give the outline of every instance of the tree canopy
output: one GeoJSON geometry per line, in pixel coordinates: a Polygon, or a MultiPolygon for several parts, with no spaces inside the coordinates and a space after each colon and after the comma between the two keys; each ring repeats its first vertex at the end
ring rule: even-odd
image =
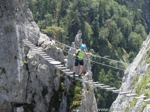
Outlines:
{"type": "MultiPolygon", "coordinates": [[[[98,55],[104,57],[108,57],[116,60],[128,62],[132,62],[133,59],[139,50],[143,40],[145,39],[147,35],[144,27],[140,9],[133,10],[129,10],[126,6],[127,4],[126,0],[109,0],[109,2],[106,0],[29,0],[29,7],[33,13],[34,19],[38,24],[42,32],[46,33],[49,36],[65,43],[69,44],[73,41],[76,34],[77,34],[78,30],[82,30],[82,37],[83,41],[86,45],[89,50],[98,55]]],[[[108,84],[119,88],[120,83],[123,73],[122,71],[116,70],[103,66],[92,63],[93,80],[103,83],[108,84]]],[[[110,107],[111,103],[112,103],[116,96],[114,94],[111,98],[112,93],[108,92],[98,89],[95,90],[98,103],[98,107],[110,107]]],[[[105,64],[109,64],[113,66],[120,67],[120,64],[111,62],[107,60],[96,58],[91,59],[105,64]]]]}

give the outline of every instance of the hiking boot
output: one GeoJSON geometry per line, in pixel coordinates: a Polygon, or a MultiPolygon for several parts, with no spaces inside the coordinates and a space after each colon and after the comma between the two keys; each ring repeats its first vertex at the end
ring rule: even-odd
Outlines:
{"type": "Polygon", "coordinates": [[[75,72],[73,72],[73,76],[75,79],[75,72]]]}
{"type": "Polygon", "coordinates": [[[77,76],[81,78],[81,74],[80,74],[77,76]]]}

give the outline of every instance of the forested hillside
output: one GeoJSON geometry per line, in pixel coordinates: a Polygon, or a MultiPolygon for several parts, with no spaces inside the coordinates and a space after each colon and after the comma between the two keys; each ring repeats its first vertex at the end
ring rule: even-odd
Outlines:
{"type": "Polygon", "coordinates": [[[150,6],[150,0],[141,0],[143,1],[139,0],[134,1],[128,0],[114,0],[117,1],[119,4],[126,5],[128,9],[132,10],[137,13],[141,13],[142,16],[139,18],[142,18],[143,24],[144,25],[147,32],[149,32],[150,30],[150,17],[149,19],[150,15],[150,10],[149,12],[150,6]]]}
{"type": "MultiPolygon", "coordinates": [[[[131,10],[127,8],[123,1],[122,4],[115,2],[118,0],[109,0],[109,2],[106,0],[29,0],[29,6],[33,14],[35,20],[38,24],[41,29],[41,31],[45,33],[51,37],[56,39],[69,45],[73,41],[76,34],[78,30],[82,30],[82,35],[83,43],[86,44],[89,51],[97,55],[104,56],[113,59],[125,62],[131,62],[138,51],[141,45],[143,40],[145,39],[147,35],[145,29],[143,25],[143,21],[140,9],[136,10],[131,10]]],[[[104,66],[92,63],[93,79],[102,83],[117,87],[119,88],[121,79],[124,72],[119,70],[109,68],[104,66]]],[[[98,107],[110,107],[116,96],[110,92],[108,92],[99,89],[95,89],[95,94],[97,98],[98,107]]],[[[102,63],[107,64],[118,67],[120,66],[119,64],[106,60],[99,58],[93,58],[91,59],[102,63]]]]}

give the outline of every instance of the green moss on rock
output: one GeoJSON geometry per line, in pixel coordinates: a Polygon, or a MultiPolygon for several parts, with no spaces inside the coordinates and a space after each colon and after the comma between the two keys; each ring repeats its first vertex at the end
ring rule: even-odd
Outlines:
{"type": "Polygon", "coordinates": [[[144,109],[147,105],[147,103],[143,103],[140,108],[138,112],[143,112],[144,109]]]}
{"type": "Polygon", "coordinates": [[[136,105],[137,101],[137,99],[133,98],[134,99],[130,102],[130,106],[133,107],[136,105]]]}
{"type": "Polygon", "coordinates": [[[145,76],[144,75],[140,82],[136,85],[136,89],[135,89],[137,94],[139,95],[144,94],[149,97],[150,95],[150,70],[148,70],[145,76]]]}
{"type": "Polygon", "coordinates": [[[134,89],[137,82],[139,78],[139,74],[137,74],[134,78],[131,84],[132,85],[132,89],[134,89]]]}
{"type": "Polygon", "coordinates": [[[67,106],[67,111],[69,111],[74,108],[80,106],[81,101],[82,97],[81,93],[82,89],[82,83],[79,81],[75,81],[73,85],[72,86],[69,91],[70,93],[70,95],[67,100],[68,108],[67,106]]]}

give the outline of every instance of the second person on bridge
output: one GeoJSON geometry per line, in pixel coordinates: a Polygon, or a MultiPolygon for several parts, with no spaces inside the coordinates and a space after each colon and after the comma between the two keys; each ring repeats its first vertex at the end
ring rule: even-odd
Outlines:
{"type": "Polygon", "coordinates": [[[77,57],[75,59],[75,64],[73,69],[74,71],[73,75],[74,73],[74,77],[75,75],[76,69],[78,65],[80,65],[79,76],[80,78],[84,68],[84,64],[83,60],[85,55],[89,55],[90,54],[85,52],[85,47],[86,49],[85,45],[81,45],[79,49],[77,49],[73,55],[73,56],[77,57]]]}

